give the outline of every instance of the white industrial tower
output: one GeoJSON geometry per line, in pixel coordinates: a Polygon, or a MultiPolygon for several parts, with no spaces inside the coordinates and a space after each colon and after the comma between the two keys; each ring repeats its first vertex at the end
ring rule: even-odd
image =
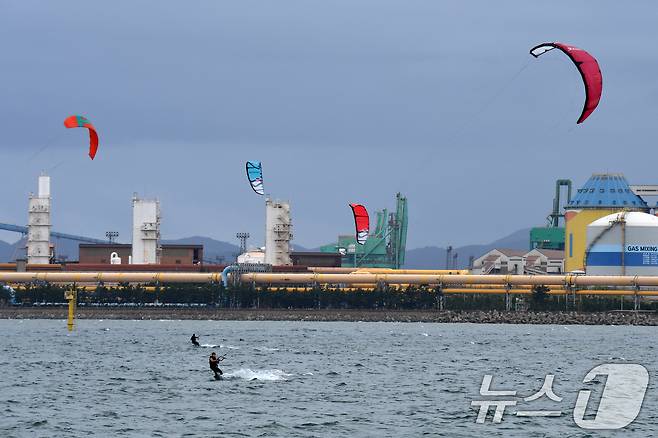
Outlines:
{"type": "Polygon", "coordinates": [[[158,200],[151,200],[139,199],[135,193],[132,200],[133,204],[133,226],[132,249],[132,264],[160,264],[160,208],[158,200]]]}
{"type": "Polygon", "coordinates": [[[266,228],[265,251],[265,263],[272,265],[291,265],[292,263],[290,256],[290,242],[293,238],[292,231],[292,227],[289,203],[280,201],[272,201],[269,197],[266,201],[266,228]]]}
{"type": "Polygon", "coordinates": [[[30,194],[28,212],[28,227],[27,252],[28,264],[49,264],[51,255],[50,248],[51,210],[50,181],[50,177],[43,174],[38,178],[38,195],[30,194]]]}

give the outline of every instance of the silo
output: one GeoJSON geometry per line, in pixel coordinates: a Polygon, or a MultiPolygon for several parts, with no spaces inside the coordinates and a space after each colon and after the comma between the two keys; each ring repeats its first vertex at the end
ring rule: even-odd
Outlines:
{"type": "Polygon", "coordinates": [[[265,263],[279,266],[288,265],[292,265],[290,254],[290,242],[293,238],[292,233],[292,227],[290,210],[290,206],[288,202],[278,201],[274,201],[269,198],[266,201],[266,223],[265,256],[265,263]]]}
{"type": "Polygon", "coordinates": [[[646,202],[631,190],[623,174],[593,174],[587,182],[576,191],[575,195],[565,207],[565,268],[566,272],[584,269],[586,245],[586,231],[589,224],[598,219],[622,211],[635,211],[648,212],[649,208],[646,202]]]}
{"type": "Polygon", "coordinates": [[[30,194],[28,214],[28,221],[27,252],[28,264],[49,264],[51,256],[50,245],[51,215],[50,177],[42,174],[38,180],[38,195],[30,194]]]}
{"type": "Polygon", "coordinates": [[[133,199],[133,225],[132,254],[131,263],[136,264],[160,264],[160,205],[158,200],[139,199],[135,193],[133,199]]]}
{"type": "Polygon", "coordinates": [[[591,223],[587,228],[586,271],[588,275],[658,275],[658,217],[643,212],[620,212],[603,217],[591,223]]]}

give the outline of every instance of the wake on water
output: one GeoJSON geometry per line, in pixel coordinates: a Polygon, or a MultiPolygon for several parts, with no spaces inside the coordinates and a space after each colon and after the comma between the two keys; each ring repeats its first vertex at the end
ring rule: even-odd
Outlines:
{"type": "MultiPolygon", "coordinates": [[[[242,368],[238,370],[230,372],[226,372],[221,376],[225,379],[233,379],[231,378],[241,379],[249,381],[257,380],[258,381],[285,381],[294,374],[290,374],[278,369],[253,370],[248,368],[242,368]]],[[[205,348],[220,348],[237,350],[240,348],[232,345],[212,344],[208,344],[204,343],[199,346],[205,348]]],[[[262,347],[253,347],[259,351],[266,351],[270,352],[279,351],[276,348],[262,347]]]]}
{"type": "Polygon", "coordinates": [[[272,352],[279,351],[279,349],[278,348],[262,347],[254,347],[254,350],[264,352],[272,352]]]}
{"type": "Polygon", "coordinates": [[[204,344],[206,343],[198,345],[203,348],[221,348],[237,350],[240,348],[238,347],[233,346],[229,345],[215,344],[204,344]]]}
{"type": "Polygon", "coordinates": [[[224,373],[223,378],[237,378],[252,381],[250,380],[267,381],[284,381],[289,380],[286,378],[293,375],[278,369],[260,370],[252,370],[247,368],[243,368],[236,371],[224,373]]]}

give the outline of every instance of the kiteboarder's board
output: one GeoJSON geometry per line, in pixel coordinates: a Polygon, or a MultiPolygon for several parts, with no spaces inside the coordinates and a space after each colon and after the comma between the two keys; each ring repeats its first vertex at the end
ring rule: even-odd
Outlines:
{"type": "Polygon", "coordinates": [[[224,379],[220,376],[216,376],[213,378],[218,381],[222,380],[224,379]]]}

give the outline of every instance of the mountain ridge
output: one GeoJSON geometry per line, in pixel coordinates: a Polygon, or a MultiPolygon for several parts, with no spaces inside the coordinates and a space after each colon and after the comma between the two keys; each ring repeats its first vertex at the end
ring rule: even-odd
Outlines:
{"type": "MultiPolygon", "coordinates": [[[[452,248],[452,255],[458,254],[451,268],[464,269],[469,267],[469,260],[471,256],[475,258],[479,257],[494,248],[504,249],[529,250],[529,236],[530,228],[525,228],[515,232],[486,244],[475,244],[452,248]]],[[[447,249],[442,247],[432,246],[428,246],[414,249],[407,250],[404,267],[410,269],[448,269],[446,262],[447,249]]]]}
{"type": "MultiPolygon", "coordinates": [[[[529,228],[525,228],[493,241],[487,244],[474,244],[454,248],[452,254],[457,254],[456,263],[456,268],[468,268],[469,256],[478,257],[493,248],[528,249],[528,240],[529,228]]],[[[234,259],[239,251],[239,246],[231,243],[203,236],[192,236],[176,239],[163,239],[162,244],[200,244],[204,246],[204,262],[209,263],[225,263],[234,259]]],[[[446,269],[446,248],[435,246],[424,247],[407,250],[404,268],[417,269],[446,269]]],[[[78,242],[56,239],[54,241],[58,256],[64,256],[69,260],[78,260],[78,242]]],[[[12,244],[0,240],[0,262],[9,262],[17,254],[25,253],[19,248],[25,245],[24,239],[12,244]]],[[[312,251],[318,249],[309,249],[296,244],[292,246],[295,251],[312,251]]]]}

